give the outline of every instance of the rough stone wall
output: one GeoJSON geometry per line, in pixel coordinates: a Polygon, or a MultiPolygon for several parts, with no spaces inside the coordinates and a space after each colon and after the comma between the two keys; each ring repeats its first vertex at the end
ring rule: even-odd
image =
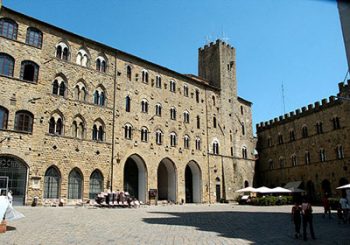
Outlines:
{"type": "Polygon", "coordinates": [[[322,181],[326,180],[330,181],[332,193],[336,194],[335,188],[339,185],[342,178],[350,180],[349,141],[348,142],[349,132],[349,105],[347,101],[342,101],[338,100],[321,104],[316,102],[313,108],[305,111],[301,114],[290,117],[279,123],[277,122],[265,127],[258,126],[257,132],[258,136],[258,144],[259,160],[258,164],[259,174],[259,181],[261,185],[272,186],[279,186],[292,181],[303,181],[305,190],[307,188],[307,182],[311,181],[314,185],[317,199],[323,196],[322,181]],[[344,151],[344,159],[337,159],[336,147],[342,144],[344,151]],[[340,129],[334,129],[332,118],[338,117],[340,121],[340,129]],[[323,128],[323,133],[318,134],[316,128],[317,122],[322,122],[323,128]],[[307,125],[308,131],[308,137],[302,138],[302,127],[307,125]],[[325,149],[326,161],[321,162],[320,157],[320,149],[325,149]],[[310,163],[306,165],[305,158],[305,152],[310,152],[310,163]],[[297,158],[297,164],[293,167],[291,157],[294,153],[297,158]],[[290,141],[290,131],[294,129],[295,137],[295,141],[290,141]],[[283,144],[278,144],[278,134],[283,135],[283,144]],[[283,156],[285,165],[281,168],[279,160],[283,156]],[[274,168],[270,169],[269,162],[270,158],[273,162],[274,168]],[[268,147],[268,140],[269,136],[272,140],[272,145],[268,147]]]}
{"type": "MultiPolygon", "coordinates": [[[[234,73],[227,77],[220,89],[209,86],[177,73],[138,58],[113,49],[15,13],[3,8],[0,17],[9,17],[18,23],[18,36],[16,41],[0,37],[2,43],[0,52],[10,54],[15,60],[15,69],[13,78],[0,76],[2,96],[0,100],[0,105],[10,110],[7,130],[0,130],[0,138],[11,138],[0,143],[0,154],[18,157],[28,165],[28,181],[26,197],[26,203],[31,203],[33,197],[38,196],[43,201],[44,178],[46,170],[51,166],[57,167],[61,176],[60,196],[68,201],[68,175],[72,169],[78,168],[83,177],[83,200],[89,199],[89,186],[91,173],[97,169],[103,174],[103,189],[123,190],[124,186],[124,167],[128,157],[137,156],[144,162],[146,170],[146,193],[150,189],[157,189],[158,169],[160,162],[166,159],[174,164],[176,175],[176,194],[175,203],[185,199],[185,169],[189,162],[195,162],[200,170],[201,181],[200,194],[202,202],[215,202],[216,177],[220,178],[221,196],[230,200],[234,199],[234,191],[242,187],[245,180],[252,184],[253,160],[250,156],[254,149],[251,126],[251,103],[243,103],[236,97],[236,85],[234,73]],[[13,131],[15,114],[19,110],[29,110],[34,116],[33,133],[17,132],[13,131]],[[21,60],[32,60],[40,66],[38,82],[34,84],[19,80],[21,60]],[[41,49],[25,44],[26,31],[29,26],[35,27],[43,32],[43,44],[41,49]],[[52,95],[52,83],[59,73],[66,77],[68,89],[64,97],[52,95]],[[54,113],[62,116],[64,134],[60,136],[48,134],[49,120],[54,113]],[[92,128],[96,120],[103,121],[105,128],[105,140],[101,142],[92,140],[92,128]],[[77,116],[82,117],[85,124],[83,139],[74,138],[72,132],[73,119],[77,116]],[[56,46],[61,40],[69,46],[70,52],[68,62],[55,58],[56,46]],[[102,85],[106,93],[106,106],[98,106],[93,103],[93,92],[102,85]],[[87,50],[91,63],[86,68],[76,64],[76,56],[81,47],[87,50]],[[78,82],[84,83],[87,91],[87,101],[78,101],[73,91],[78,82]],[[107,60],[107,73],[95,71],[95,59],[102,54],[107,60]],[[212,155],[212,141],[217,138],[220,143],[220,156],[212,155]],[[131,124],[133,137],[129,140],[124,138],[124,128],[126,123],[131,124]],[[155,144],[155,132],[158,128],[163,131],[163,145],[155,144]],[[146,127],[149,131],[148,142],[141,142],[141,127],[146,127]],[[170,147],[170,131],[177,134],[177,147],[170,147]],[[128,94],[131,99],[131,112],[125,112],[125,98],[128,94]],[[141,112],[141,99],[148,100],[148,113],[141,112]],[[155,116],[155,103],[162,104],[162,117],[155,116]],[[149,80],[147,84],[142,82],[142,69],[148,70],[149,80]],[[170,120],[170,109],[173,105],[177,111],[176,120],[170,120]],[[241,149],[244,144],[248,149],[248,159],[242,159],[241,149]],[[190,148],[185,150],[183,138],[187,134],[190,138],[190,148]],[[156,88],[155,81],[157,74],[162,77],[162,88],[156,88]],[[186,109],[191,117],[189,123],[184,123],[183,113],[186,109]],[[195,150],[195,137],[201,138],[201,150],[195,150]],[[128,65],[132,67],[132,79],[128,81],[126,69],[128,65]],[[171,93],[169,84],[171,80],[176,81],[176,91],[171,93]],[[245,122],[246,134],[241,136],[241,119],[245,122]],[[218,127],[213,128],[213,115],[217,117],[218,127]],[[184,95],[184,85],[188,85],[189,95],[184,95]],[[196,116],[200,116],[200,129],[197,128],[196,116]],[[39,188],[33,184],[39,178],[39,188]],[[196,91],[199,91],[199,101],[196,100],[196,91]],[[240,114],[240,106],[243,106],[244,114],[240,114]],[[110,175],[113,163],[113,181],[110,175]],[[235,82],[226,84],[228,78],[235,82]],[[114,155],[111,153],[114,141],[114,155]],[[214,95],[215,105],[212,99],[214,95]]],[[[230,52],[228,58],[234,58],[230,52]]],[[[225,46],[232,52],[232,48],[225,46]]]]}

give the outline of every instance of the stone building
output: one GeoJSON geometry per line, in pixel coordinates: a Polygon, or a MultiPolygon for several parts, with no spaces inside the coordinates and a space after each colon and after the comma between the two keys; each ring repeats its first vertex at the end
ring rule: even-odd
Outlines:
{"type": "Polygon", "coordinates": [[[319,102],[312,104],[269,121],[260,123],[256,125],[258,138],[257,148],[259,152],[259,160],[257,164],[259,184],[272,187],[285,185],[305,189],[310,196],[314,199],[320,199],[326,191],[329,194],[335,193],[336,187],[350,182],[350,122],[348,119],[350,116],[350,105],[349,101],[344,99],[350,96],[349,80],[348,84],[340,83],[338,97],[332,96],[319,102]]]}
{"type": "Polygon", "coordinates": [[[124,52],[16,12],[3,6],[0,15],[0,79],[1,83],[0,114],[0,176],[9,176],[9,188],[13,191],[16,203],[31,203],[34,196],[38,196],[41,203],[62,198],[68,203],[94,198],[97,192],[108,190],[125,190],[144,202],[149,202],[149,192],[157,193],[158,200],[168,200],[174,202],[200,203],[234,199],[236,189],[252,183],[254,171],[254,140],[252,130],[251,103],[237,96],[235,48],[219,40],[199,49],[199,75],[185,75],[124,52]]]}

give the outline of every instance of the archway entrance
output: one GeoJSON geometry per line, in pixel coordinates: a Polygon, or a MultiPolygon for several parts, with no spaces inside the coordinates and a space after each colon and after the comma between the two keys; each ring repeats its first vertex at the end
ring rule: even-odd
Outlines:
{"type": "Polygon", "coordinates": [[[146,202],[147,182],[147,171],[146,166],[143,160],[140,156],[136,155],[132,155],[127,159],[125,164],[124,167],[124,191],[129,192],[130,195],[135,197],[139,200],[145,203],[146,202]]]}
{"type": "Polygon", "coordinates": [[[197,163],[193,161],[192,161],[187,164],[187,165],[185,169],[185,198],[186,203],[200,203],[201,201],[201,171],[197,163]]]}
{"type": "Polygon", "coordinates": [[[309,180],[306,185],[306,189],[308,198],[312,201],[316,200],[315,199],[315,190],[314,183],[310,180],[309,180]]]}
{"type": "Polygon", "coordinates": [[[176,202],[176,177],[177,179],[175,165],[171,160],[166,158],[161,161],[158,167],[157,180],[158,196],[158,200],[167,200],[172,202],[176,202]]]}
{"type": "Polygon", "coordinates": [[[330,180],[324,179],[321,184],[322,190],[323,190],[323,194],[327,193],[329,195],[327,196],[331,196],[332,191],[331,190],[331,183],[328,181],[330,180]]]}
{"type": "MultiPolygon", "coordinates": [[[[0,156],[0,176],[8,177],[8,190],[12,190],[13,200],[13,205],[23,205],[25,201],[26,190],[27,180],[27,173],[28,169],[26,164],[22,161],[17,158],[9,156],[0,156]]],[[[6,188],[6,186],[0,186],[1,189],[6,188]]]]}

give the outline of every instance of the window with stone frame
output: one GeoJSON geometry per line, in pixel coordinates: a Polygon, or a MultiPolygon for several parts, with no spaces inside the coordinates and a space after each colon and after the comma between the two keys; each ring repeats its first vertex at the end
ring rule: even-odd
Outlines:
{"type": "Polygon", "coordinates": [[[43,198],[46,199],[58,199],[60,190],[61,176],[59,172],[56,167],[52,166],[46,170],[44,178],[44,188],[43,193],[44,191],[43,198]]]}
{"type": "Polygon", "coordinates": [[[0,53],[0,74],[6,76],[13,77],[14,67],[15,61],[13,57],[5,53],[0,53]]]}
{"type": "Polygon", "coordinates": [[[130,124],[126,124],[124,127],[124,138],[127,139],[132,139],[132,126],[130,124]]]}
{"type": "Polygon", "coordinates": [[[65,97],[66,91],[66,87],[67,89],[65,78],[64,80],[61,76],[57,76],[52,83],[52,94],[65,97]]]}
{"type": "Polygon", "coordinates": [[[126,96],[125,103],[125,110],[126,112],[130,112],[131,110],[131,98],[128,96],[126,96]]]}
{"type": "Polygon", "coordinates": [[[184,119],[183,117],[183,122],[188,124],[190,122],[190,118],[189,113],[188,111],[184,111],[183,115],[184,119]]]}
{"type": "Polygon", "coordinates": [[[132,70],[131,66],[128,65],[126,68],[127,72],[127,80],[130,81],[132,80],[132,70]]]}
{"type": "Polygon", "coordinates": [[[183,87],[183,93],[185,97],[188,97],[189,95],[189,89],[187,84],[186,83],[183,87]]]}
{"type": "Polygon", "coordinates": [[[308,130],[307,126],[303,126],[302,129],[302,136],[303,138],[307,138],[308,136],[308,130]]]}
{"type": "Polygon", "coordinates": [[[103,187],[104,179],[102,174],[98,169],[94,170],[90,177],[89,184],[89,199],[93,199],[105,189],[103,187]]]}
{"type": "Polygon", "coordinates": [[[247,149],[244,145],[242,148],[242,157],[243,159],[247,159],[248,158],[247,149]]]}
{"type": "Polygon", "coordinates": [[[175,107],[171,107],[170,110],[170,119],[172,120],[176,120],[176,108],[175,107]]]}
{"type": "Polygon", "coordinates": [[[171,147],[175,147],[177,144],[177,136],[175,132],[171,132],[170,135],[170,145],[171,147]]]}
{"type": "Polygon", "coordinates": [[[39,66],[35,63],[33,61],[25,60],[26,61],[22,61],[21,65],[20,78],[21,79],[25,81],[36,82],[38,81],[39,71],[39,66]]]}
{"type": "Polygon", "coordinates": [[[332,120],[333,125],[333,129],[336,130],[336,129],[340,129],[340,121],[339,117],[334,117],[332,120]]]}
{"type": "Polygon", "coordinates": [[[69,57],[69,49],[68,45],[64,42],[61,42],[56,45],[56,58],[63,60],[68,61],[69,57]]]}
{"type": "Polygon", "coordinates": [[[323,126],[322,122],[317,122],[316,125],[316,130],[317,134],[322,134],[323,132],[323,126]]]}
{"type": "Polygon", "coordinates": [[[218,141],[215,140],[212,144],[212,149],[214,150],[212,150],[214,155],[218,155],[219,153],[219,145],[218,141]]]}
{"type": "Polygon", "coordinates": [[[0,36],[15,40],[17,39],[18,26],[16,22],[8,18],[1,18],[0,21],[0,36]]]}
{"type": "Polygon", "coordinates": [[[97,57],[96,62],[96,70],[100,72],[105,73],[107,69],[107,65],[106,58],[103,56],[101,55],[97,57]]]}
{"type": "Polygon", "coordinates": [[[63,135],[63,122],[61,116],[60,116],[56,114],[52,116],[49,121],[49,134],[59,135],[63,135]]]}
{"type": "Polygon", "coordinates": [[[99,141],[105,141],[105,125],[103,121],[99,119],[95,121],[92,130],[92,140],[99,141]]]}
{"type": "Polygon", "coordinates": [[[306,165],[310,164],[311,160],[310,152],[308,151],[306,151],[305,154],[304,158],[305,162],[306,165]]]}
{"type": "Polygon", "coordinates": [[[158,145],[162,145],[163,132],[159,129],[157,130],[156,131],[156,144],[158,145]]]}
{"type": "Polygon", "coordinates": [[[195,94],[196,102],[199,103],[200,101],[200,97],[199,99],[200,95],[199,97],[200,93],[198,89],[195,90],[195,94]]]}
{"type": "Polygon", "coordinates": [[[33,129],[33,124],[34,118],[33,114],[28,111],[17,111],[15,117],[15,122],[14,129],[17,131],[29,132],[31,133],[33,129]]]}
{"type": "Polygon", "coordinates": [[[148,142],[148,129],[146,127],[142,127],[141,130],[141,141],[144,142],[148,142]]]}
{"type": "Polygon", "coordinates": [[[319,152],[320,160],[321,162],[325,162],[326,160],[326,156],[325,149],[321,148],[319,152]]]}
{"type": "Polygon", "coordinates": [[[157,75],[156,78],[156,88],[161,88],[162,86],[161,76],[157,75]]]}
{"type": "Polygon", "coordinates": [[[148,71],[147,70],[143,70],[142,73],[142,82],[147,83],[149,82],[149,78],[148,71]]]}
{"type": "Polygon", "coordinates": [[[141,112],[144,113],[148,113],[148,101],[145,99],[144,98],[141,102],[141,112]]]}
{"type": "Polygon", "coordinates": [[[3,129],[7,129],[8,123],[8,117],[9,111],[4,107],[0,106],[0,130],[3,129]]]}
{"type": "Polygon", "coordinates": [[[43,34],[39,29],[32,27],[28,27],[30,28],[27,28],[26,40],[26,44],[39,48],[43,47],[42,46],[43,34]]]}
{"type": "Polygon", "coordinates": [[[157,103],[155,107],[155,111],[156,111],[155,115],[161,117],[162,113],[162,105],[159,103],[157,103]]]}
{"type": "Polygon", "coordinates": [[[100,87],[97,87],[94,93],[94,104],[97,105],[101,106],[105,106],[106,98],[105,94],[105,90],[102,86],[98,86],[100,87]]]}
{"type": "Polygon", "coordinates": [[[344,152],[343,147],[342,145],[338,145],[336,148],[336,153],[337,159],[344,159],[344,152]]]}
{"type": "Polygon", "coordinates": [[[88,52],[83,48],[81,48],[78,52],[76,59],[76,64],[80,65],[84,67],[88,67],[90,64],[90,58],[88,52]]]}
{"type": "Polygon", "coordinates": [[[197,129],[200,129],[200,117],[201,116],[197,115],[197,129]]]}
{"type": "Polygon", "coordinates": [[[87,91],[86,87],[85,82],[84,80],[80,79],[76,85],[74,89],[74,99],[77,100],[85,102],[87,99],[87,91]]]}
{"type": "Polygon", "coordinates": [[[171,80],[170,83],[170,92],[171,92],[175,93],[176,91],[176,82],[173,80],[171,80]]]}
{"type": "Polygon", "coordinates": [[[198,136],[195,140],[195,149],[197,150],[201,150],[201,140],[198,136]]]}
{"type": "Polygon", "coordinates": [[[184,138],[184,149],[189,149],[190,145],[190,137],[187,135],[185,135],[184,138]]]}

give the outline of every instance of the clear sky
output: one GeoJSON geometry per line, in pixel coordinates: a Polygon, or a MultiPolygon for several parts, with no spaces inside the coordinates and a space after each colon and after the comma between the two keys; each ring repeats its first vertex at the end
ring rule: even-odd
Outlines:
{"type": "Polygon", "coordinates": [[[228,38],[228,42],[236,48],[238,92],[239,96],[253,103],[253,128],[258,123],[284,114],[284,107],[282,101],[282,81],[284,85],[285,111],[288,112],[338,93],[337,84],[345,79],[347,68],[345,52],[336,2],[329,0],[178,0],[103,0],[98,1],[86,0],[3,0],[4,5],[20,12],[78,34],[103,43],[182,73],[197,74],[198,48],[204,46],[208,40],[213,41],[218,38],[228,38]]]}

